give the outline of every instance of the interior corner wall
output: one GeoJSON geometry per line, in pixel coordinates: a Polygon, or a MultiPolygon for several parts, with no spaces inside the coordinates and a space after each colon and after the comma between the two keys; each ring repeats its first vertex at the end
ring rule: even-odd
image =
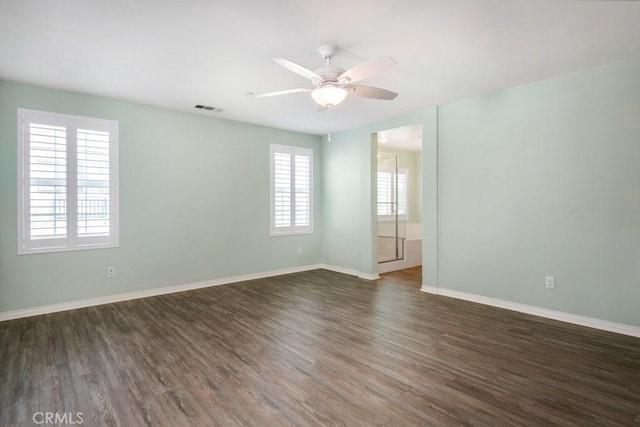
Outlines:
{"type": "Polygon", "coordinates": [[[322,192],[320,137],[148,106],[96,96],[83,95],[0,80],[0,312],[60,303],[275,270],[320,264],[322,226],[320,196],[322,192]],[[120,246],[116,248],[40,254],[17,255],[17,107],[117,120],[119,124],[120,246]],[[270,237],[269,216],[269,142],[314,148],[315,221],[313,234],[270,237]],[[107,266],[116,266],[116,278],[106,278],[107,266]]]}
{"type": "Polygon", "coordinates": [[[366,171],[366,163],[369,156],[365,152],[365,147],[369,142],[365,131],[361,130],[350,131],[332,134],[330,142],[326,136],[323,140],[323,148],[322,175],[324,192],[322,196],[323,216],[322,257],[325,264],[359,272],[363,272],[361,265],[361,254],[366,252],[368,247],[364,230],[363,222],[367,222],[368,212],[362,209],[363,197],[363,170],[366,171]]]}
{"type": "Polygon", "coordinates": [[[605,66],[442,106],[439,121],[439,219],[440,287],[640,327],[640,59],[605,66]],[[545,289],[545,276],[555,276],[555,290],[545,289]]]}

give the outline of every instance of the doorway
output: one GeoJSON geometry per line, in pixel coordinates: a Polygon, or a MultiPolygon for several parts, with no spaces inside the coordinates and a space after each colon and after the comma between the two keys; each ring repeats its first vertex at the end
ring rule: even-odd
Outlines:
{"type": "Polygon", "coordinates": [[[377,252],[378,272],[381,273],[419,266],[422,264],[422,124],[415,124],[377,132],[377,168],[375,188],[377,189],[377,202],[374,206],[377,220],[377,252]]]}

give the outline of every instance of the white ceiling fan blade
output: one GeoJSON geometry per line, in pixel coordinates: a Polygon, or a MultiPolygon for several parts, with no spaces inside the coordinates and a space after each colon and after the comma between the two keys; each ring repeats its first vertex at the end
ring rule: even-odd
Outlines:
{"type": "Polygon", "coordinates": [[[388,90],[376,87],[355,85],[351,85],[344,88],[354,95],[368,98],[384,100],[392,100],[397,97],[398,93],[388,90]]]}
{"type": "Polygon", "coordinates": [[[310,88],[299,88],[287,90],[273,92],[256,95],[254,96],[259,97],[267,97],[283,95],[297,93],[307,92],[311,92],[314,88],[312,87],[310,88]]]}
{"type": "Polygon", "coordinates": [[[366,62],[350,69],[341,74],[338,78],[338,82],[345,84],[359,81],[365,79],[378,73],[385,68],[386,68],[397,63],[393,58],[389,57],[379,59],[366,62]]]}
{"type": "Polygon", "coordinates": [[[274,61],[283,67],[299,75],[312,80],[316,80],[321,83],[325,80],[313,71],[306,68],[300,65],[286,59],[280,58],[275,58],[274,61]]]}

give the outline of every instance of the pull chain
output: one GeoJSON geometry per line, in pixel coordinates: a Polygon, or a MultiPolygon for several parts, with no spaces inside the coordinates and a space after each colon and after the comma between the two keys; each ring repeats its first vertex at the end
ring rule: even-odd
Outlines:
{"type": "Polygon", "coordinates": [[[332,106],[328,106],[327,112],[328,126],[329,124],[328,142],[331,142],[331,138],[332,122],[332,118],[331,114],[332,106]]]}

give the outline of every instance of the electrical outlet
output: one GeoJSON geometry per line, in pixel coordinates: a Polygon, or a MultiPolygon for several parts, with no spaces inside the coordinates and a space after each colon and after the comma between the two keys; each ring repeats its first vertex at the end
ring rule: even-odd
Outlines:
{"type": "Polygon", "coordinates": [[[115,267],[108,267],[107,270],[107,277],[112,278],[116,276],[116,271],[115,267]]]}
{"type": "Polygon", "coordinates": [[[545,287],[549,289],[554,289],[555,285],[555,280],[553,276],[546,276],[545,281],[545,287]]]}
{"type": "Polygon", "coordinates": [[[298,253],[300,256],[303,252],[303,247],[301,246],[299,247],[298,248],[298,253]]]}

